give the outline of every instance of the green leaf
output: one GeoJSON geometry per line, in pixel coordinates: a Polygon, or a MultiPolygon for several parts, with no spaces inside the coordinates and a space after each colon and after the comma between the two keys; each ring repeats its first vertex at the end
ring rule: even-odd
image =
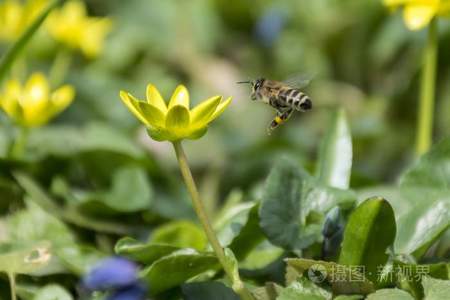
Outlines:
{"type": "Polygon", "coordinates": [[[449,270],[450,264],[441,263],[433,264],[408,264],[395,260],[391,269],[386,274],[385,278],[388,284],[397,283],[397,285],[404,289],[409,291],[416,299],[422,299],[424,295],[422,284],[422,279],[426,276],[430,276],[434,278],[445,279],[449,279],[449,270]]]}
{"type": "Polygon", "coordinates": [[[114,212],[131,213],[149,209],[149,208],[154,197],[153,190],[146,173],[142,168],[136,167],[123,167],[113,174],[113,180],[111,189],[105,192],[85,193],[84,198],[79,206],[81,210],[93,211],[94,215],[96,211],[111,210],[114,212]]]}
{"type": "Polygon", "coordinates": [[[103,259],[107,256],[105,253],[101,252],[97,249],[90,246],[85,246],[77,244],[69,245],[61,247],[55,249],[56,254],[64,266],[73,273],[80,276],[85,274],[98,262],[103,259]]]}
{"type": "Polygon", "coordinates": [[[95,219],[84,215],[73,209],[67,209],[56,205],[55,201],[51,199],[34,180],[22,172],[15,172],[14,175],[19,184],[29,195],[31,200],[39,206],[43,210],[54,217],[63,219],[63,220],[79,226],[85,228],[93,229],[99,231],[120,234],[126,234],[129,230],[128,228],[118,223],[108,222],[95,219]]]}
{"type": "Polygon", "coordinates": [[[286,159],[277,162],[275,166],[270,173],[266,181],[263,192],[259,214],[260,218],[260,225],[264,233],[273,244],[287,249],[295,249],[304,247],[310,244],[310,239],[302,238],[303,225],[301,211],[301,197],[305,175],[301,171],[295,164],[286,159]]]}
{"type": "Polygon", "coordinates": [[[73,298],[69,292],[61,286],[56,284],[49,284],[38,290],[38,291],[33,299],[34,300],[72,300],[73,298]]]}
{"type": "Polygon", "coordinates": [[[165,244],[180,248],[193,248],[200,251],[205,249],[207,243],[207,239],[202,229],[197,225],[189,221],[174,221],[160,226],[152,232],[150,243],[157,244],[165,244]]]}
{"type": "Polygon", "coordinates": [[[243,261],[240,261],[240,267],[244,269],[254,270],[257,269],[262,269],[266,267],[278,259],[284,254],[284,249],[274,246],[266,240],[265,242],[264,242],[255,249],[252,250],[243,261]]]}
{"type": "Polygon", "coordinates": [[[218,237],[222,245],[231,249],[238,260],[244,259],[250,252],[253,249],[264,240],[264,235],[259,225],[259,203],[255,204],[251,203],[240,203],[242,204],[235,205],[227,209],[223,216],[217,221],[215,226],[218,230],[218,237]]]}
{"type": "Polygon", "coordinates": [[[334,300],[360,300],[364,299],[364,296],[360,295],[340,295],[336,297],[335,296],[334,300]]]}
{"type": "Polygon", "coordinates": [[[146,283],[151,287],[151,294],[157,294],[179,285],[183,283],[187,280],[206,271],[217,269],[218,265],[217,259],[214,254],[200,253],[191,249],[182,249],[161,258],[145,269],[141,272],[141,276],[146,283]]]}
{"type": "Polygon", "coordinates": [[[227,205],[223,207],[214,222],[214,228],[217,233],[218,238],[221,244],[226,247],[231,244],[234,238],[238,236],[244,225],[247,221],[249,216],[250,211],[254,205],[252,202],[245,202],[232,205],[227,205]]]}
{"type": "Polygon", "coordinates": [[[369,196],[377,195],[387,199],[392,206],[395,212],[397,227],[397,233],[394,245],[394,249],[397,254],[412,255],[419,259],[436,240],[443,234],[450,224],[450,210],[448,209],[450,201],[450,195],[448,192],[433,188],[419,187],[406,187],[398,188],[391,186],[380,186],[375,188],[365,189],[360,192],[360,199],[365,199],[369,196]]]}
{"type": "Polygon", "coordinates": [[[79,275],[83,274],[96,262],[106,255],[97,250],[90,247],[85,247],[79,244],[72,233],[64,223],[54,216],[48,213],[35,203],[31,201],[26,201],[27,208],[14,214],[7,219],[8,239],[10,243],[19,247],[33,247],[37,244],[46,243],[50,243],[52,255],[58,258],[57,260],[51,260],[49,266],[38,271],[46,274],[50,274],[70,271],[79,275]]]}
{"type": "Polygon", "coordinates": [[[30,244],[43,241],[51,241],[53,247],[62,246],[75,243],[75,238],[64,223],[57,218],[49,214],[32,201],[26,201],[27,208],[16,213],[7,219],[8,236],[8,240],[12,242],[30,244]]]}
{"type": "Polygon", "coordinates": [[[397,252],[405,254],[412,254],[417,258],[423,256],[428,249],[450,226],[450,138],[446,138],[432,147],[430,151],[421,157],[419,161],[405,172],[401,178],[401,187],[403,197],[411,201],[411,210],[399,217],[398,222],[399,234],[395,244],[395,248],[397,252]]]}
{"type": "Polygon", "coordinates": [[[229,269],[229,274],[231,274],[231,278],[229,278],[231,281],[233,290],[238,291],[243,289],[243,283],[240,278],[239,272],[239,268],[238,263],[234,254],[228,247],[224,249],[226,264],[229,269]]]}
{"type": "Polygon", "coordinates": [[[352,208],[357,199],[356,193],[351,190],[346,190],[325,186],[313,179],[307,181],[305,187],[305,191],[302,197],[303,208],[302,211],[304,215],[306,215],[313,211],[322,213],[326,213],[334,207],[338,206],[345,210],[352,208]]]}
{"type": "Polygon", "coordinates": [[[317,286],[313,283],[307,280],[301,280],[301,282],[294,282],[286,288],[280,291],[279,296],[275,299],[280,300],[295,300],[299,299],[312,300],[331,300],[332,296],[329,292],[317,286]]]}
{"type": "Polygon", "coordinates": [[[50,262],[51,256],[50,245],[47,243],[42,243],[33,246],[27,247],[19,247],[16,249],[9,251],[4,251],[4,248],[0,253],[0,272],[4,272],[10,274],[31,274],[44,266],[50,262]]]}
{"type": "Polygon", "coordinates": [[[3,81],[5,76],[15,61],[37,31],[44,22],[47,17],[51,11],[63,2],[63,0],[54,0],[48,4],[46,8],[40,13],[28,27],[21,35],[18,39],[7,51],[2,57],[0,63],[0,84],[3,81]]]}
{"type": "Polygon", "coordinates": [[[414,300],[414,299],[410,294],[405,291],[398,289],[382,289],[378,290],[374,293],[371,294],[365,299],[370,300],[383,300],[387,299],[392,300],[414,300]]]}
{"type": "Polygon", "coordinates": [[[275,283],[271,282],[266,282],[264,287],[258,287],[252,290],[252,294],[256,300],[276,300],[281,291],[285,288],[275,283]]]}
{"type": "Polygon", "coordinates": [[[450,294],[450,281],[448,280],[444,280],[436,279],[426,276],[425,276],[422,281],[423,286],[424,288],[425,300],[437,300],[448,299],[448,298],[450,294]]]}
{"type": "Polygon", "coordinates": [[[394,241],[396,233],[396,224],[393,210],[389,203],[383,198],[373,198],[365,201],[356,208],[350,216],[345,229],[341,252],[339,259],[340,264],[351,266],[364,266],[367,277],[374,282],[377,282],[377,277],[380,266],[384,266],[387,261],[388,257],[386,253],[388,247],[392,245],[394,241]]]}
{"type": "Polygon", "coordinates": [[[344,109],[340,109],[335,114],[320,148],[319,163],[317,170],[317,176],[320,182],[328,186],[344,189],[349,187],[351,173],[352,159],[352,143],[350,130],[344,109]]]}
{"type": "Polygon", "coordinates": [[[368,294],[374,292],[374,284],[369,280],[365,276],[358,268],[351,266],[340,265],[333,262],[329,262],[304,259],[285,259],[288,266],[286,277],[288,284],[296,281],[305,273],[312,282],[317,283],[322,283],[325,279],[332,285],[333,293],[336,294],[368,294]]]}
{"type": "Polygon", "coordinates": [[[221,282],[200,282],[196,283],[190,283],[182,285],[182,292],[184,300],[212,300],[210,299],[219,300],[240,300],[239,296],[233,292],[233,290],[227,287],[221,282]]]}
{"type": "Polygon", "coordinates": [[[405,172],[401,179],[401,186],[406,187],[416,187],[420,186],[430,188],[436,188],[442,190],[450,190],[450,138],[446,138],[432,147],[430,151],[421,157],[419,161],[405,172]]]}
{"type": "Polygon", "coordinates": [[[408,211],[400,215],[397,222],[398,232],[394,247],[396,253],[403,254],[411,254],[418,258],[424,255],[428,249],[450,226],[450,191],[442,191],[435,189],[413,188],[409,188],[402,191],[403,196],[411,203],[412,208],[408,211]]]}
{"type": "Polygon", "coordinates": [[[82,153],[97,151],[101,151],[125,155],[125,156],[136,159],[142,159],[144,152],[133,143],[132,139],[109,125],[97,122],[92,122],[80,128],[66,125],[62,126],[46,126],[32,131],[29,137],[27,147],[29,156],[35,159],[39,159],[44,158],[50,155],[61,157],[68,157],[82,153]]]}
{"type": "Polygon", "coordinates": [[[142,243],[130,237],[126,237],[121,239],[116,243],[115,248],[115,253],[117,254],[145,264],[151,264],[160,258],[170,254],[180,249],[181,248],[170,245],[164,244],[142,243]]]}

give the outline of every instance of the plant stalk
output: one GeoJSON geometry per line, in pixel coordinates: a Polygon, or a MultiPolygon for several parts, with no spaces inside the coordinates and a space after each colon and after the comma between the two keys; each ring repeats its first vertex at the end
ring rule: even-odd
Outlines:
{"type": "Polygon", "coordinates": [[[432,143],[433,125],[433,119],[435,95],[436,74],[437,54],[438,41],[437,32],[437,21],[435,17],[429,24],[427,42],[426,47],[424,52],[422,72],[420,98],[418,120],[416,151],[417,155],[421,155],[428,151],[432,143]]]}
{"type": "Polygon", "coordinates": [[[193,177],[184,151],[180,141],[175,141],[173,144],[179,165],[181,173],[189,193],[191,197],[194,209],[202,225],[208,239],[217,257],[225,272],[231,281],[234,291],[239,295],[242,300],[253,300],[253,298],[248,290],[244,286],[243,282],[233,276],[233,266],[230,266],[227,260],[223,249],[213,230],[205,209],[203,202],[201,201],[199,193],[193,177]]]}
{"type": "Polygon", "coordinates": [[[69,49],[63,48],[65,49],[60,50],[57,55],[53,62],[50,72],[49,79],[51,84],[53,88],[57,88],[64,80],[71,64],[72,58],[71,53],[69,49]]]}
{"type": "Polygon", "coordinates": [[[27,142],[29,131],[28,127],[21,126],[20,125],[18,134],[16,138],[13,143],[12,147],[10,151],[10,157],[15,159],[19,159],[22,158],[23,154],[24,154],[27,142]]]}
{"type": "Polygon", "coordinates": [[[16,285],[15,278],[15,274],[8,272],[7,274],[8,276],[10,287],[11,300],[17,300],[16,291],[16,285]]]}

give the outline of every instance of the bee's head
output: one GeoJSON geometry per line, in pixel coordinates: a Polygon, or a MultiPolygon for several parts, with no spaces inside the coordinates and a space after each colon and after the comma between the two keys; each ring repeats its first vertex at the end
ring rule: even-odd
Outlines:
{"type": "Polygon", "coordinates": [[[261,78],[257,79],[249,81],[242,81],[237,83],[248,83],[250,84],[252,88],[251,99],[253,100],[257,100],[258,97],[257,96],[259,93],[260,89],[262,86],[265,80],[264,78],[261,78]]]}

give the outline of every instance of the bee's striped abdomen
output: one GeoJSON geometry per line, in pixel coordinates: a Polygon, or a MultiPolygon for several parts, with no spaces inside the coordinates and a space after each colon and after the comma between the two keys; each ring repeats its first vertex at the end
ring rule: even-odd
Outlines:
{"type": "Polygon", "coordinates": [[[282,100],[286,102],[287,105],[297,110],[302,111],[308,110],[312,108],[312,103],[309,97],[308,96],[297,89],[287,89],[283,91],[281,91],[279,96],[282,100]]]}

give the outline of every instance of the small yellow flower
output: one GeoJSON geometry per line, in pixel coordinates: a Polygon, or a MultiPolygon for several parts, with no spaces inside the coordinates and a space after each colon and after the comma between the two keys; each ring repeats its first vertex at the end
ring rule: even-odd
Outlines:
{"type": "Polygon", "coordinates": [[[13,79],[6,82],[4,90],[0,94],[0,105],[9,117],[21,125],[27,127],[34,127],[42,125],[46,123],[53,117],[63,111],[73,100],[75,92],[72,86],[65,85],[51,92],[48,81],[42,73],[34,73],[23,86],[18,80],[13,79]]]}
{"type": "Polygon", "coordinates": [[[0,40],[8,41],[9,42],[17,39],[20,35],[43,9],[47,2],[47,0],[29,0],[24,4],[17,0],[7,0],[0,4],[0,40]]]}
{"type": "Polygon", "coordinates": [[[108,18],[87,17],[87,14],[85,4],[81,1],[73,0],[67,2],[62,8],[52,13],[48,19],[47,26],[50,33],[55,39],[70,48],[79,49],[88,57],[96,57],[101,53],[106,35],[109,33],[113,22],[108,18]]]}
{"type": "Polygon", "coordinates": [[[450,0],[383,0],[384,5],[390,8],[395,9],[400,6],[404,6],[404,10],[403,14],[406,25],[410,30],[418,30],[423,28],[427,26],[432,19],[437,16],[446,16],[450,15],[450,0]]]}
{"type": "Polygon", "coordinates": [[[120,97],[131,112],[142,122],[147,126],[149,135],[154,139],[158,141],[176,141],[184,139],[198,139],[206,133],[208,124],[221,115],[226,108],[231,102],[231,97],[222,102],[222,96],[215,96],[203,101],[191,110],[189,108],[189,95],[187,90],[183,85],[179,85],[174,92],[167,106],[165,102],[155,86],[148,84],[146,94],[147,101],[140,101],[130,94],[124,91],[120,91],[120,97]]]}

